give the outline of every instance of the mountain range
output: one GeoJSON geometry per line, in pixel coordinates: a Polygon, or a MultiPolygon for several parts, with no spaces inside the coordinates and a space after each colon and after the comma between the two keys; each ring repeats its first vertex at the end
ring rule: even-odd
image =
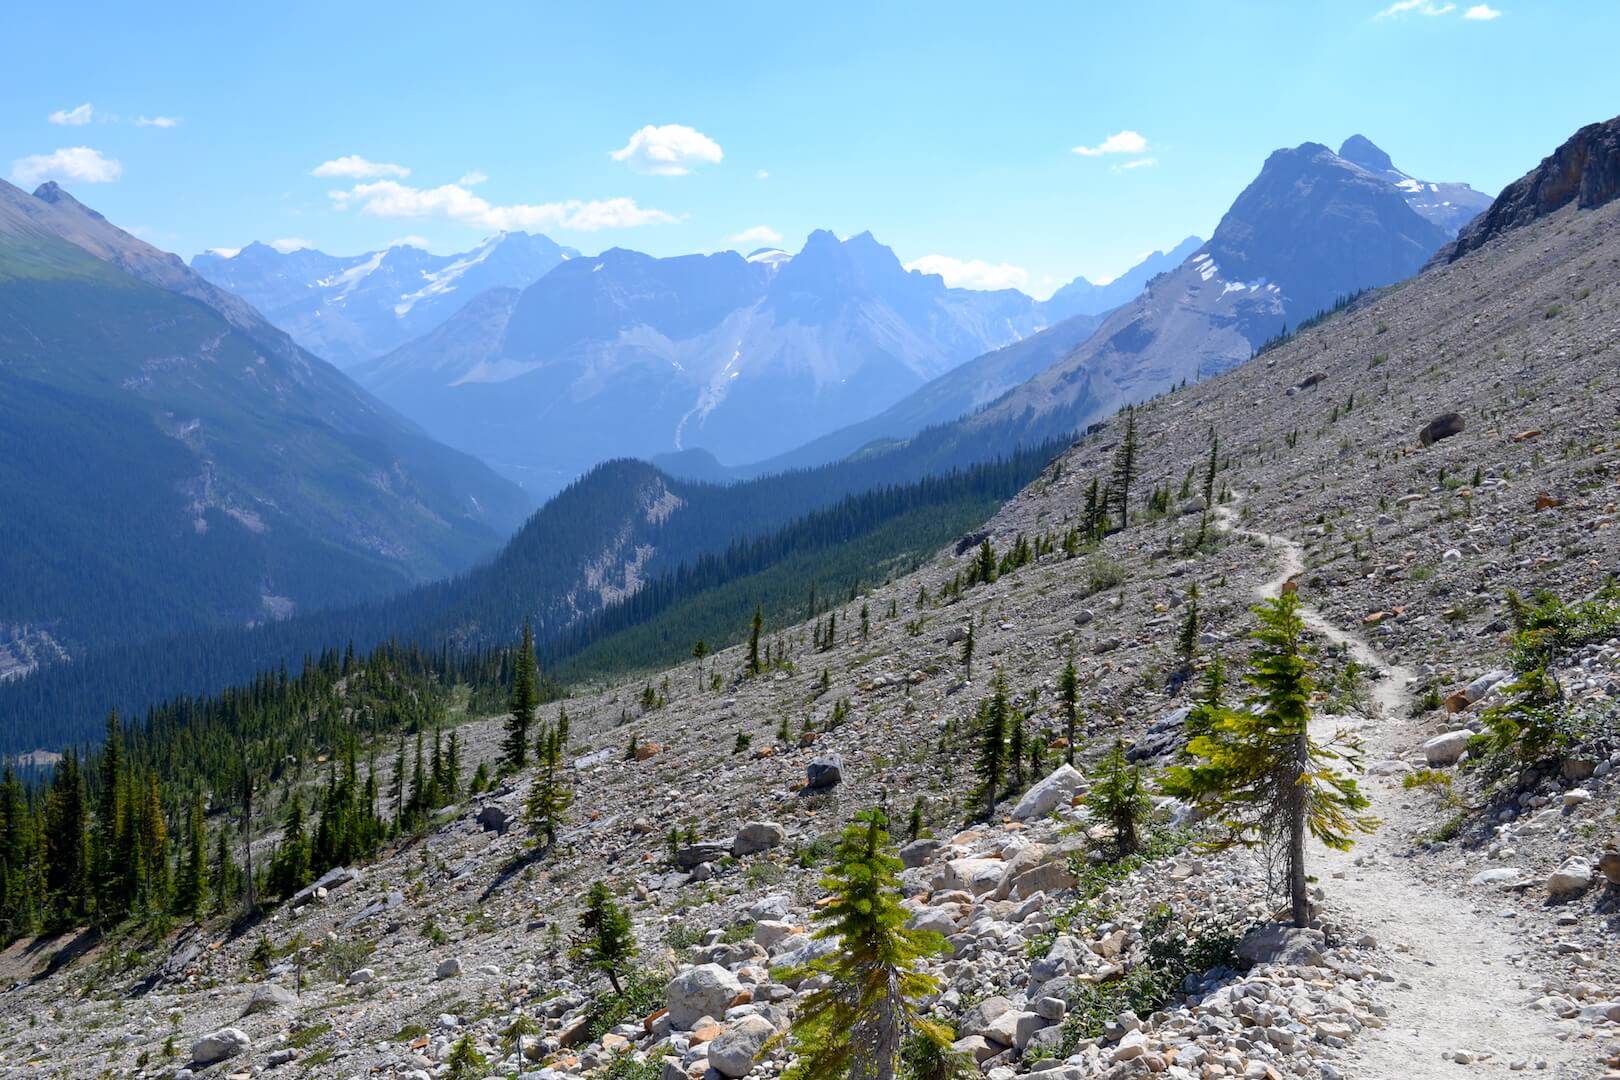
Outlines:
{"type": "Polygon", "coordinates": [[[309,248],[284,251],[256,241],[238,250],[216,250],[197,255],[190,265],[198,275],[247,301],[304,348],[344,369],[386,353],[436,328],[468,302],[491,288],[525,287],[579,252],[559,245],[543,235],[511,232],[495,234],[470,251],[441,257],[407,243],[355,256],[334,256],[309,248]]]}
{"type": "Polygon", "coordinates": [[[779,453],[868,416],[976,355],[1039,330],[1045,321],[1035,301],[1016,290],[985,292],[947,287],[939,276],[906,270],[892,251],[865,232],[842,241],[828,231],[816,231],[796,255],[768,249],[746,257],[736,252],[658,258],[620,248],[563,263],[526,289],[486,293],[426,337],[354,369],[361,383],[444,441],[481,457],[536,492],[553,491],[600,460],[623,455],[643,457],[700,446],[726,461],[749,461],[779,453]]]}
{"type": "Polygon", "coordinates": [[[493,550],[528,513],[524,494],[474,459],[438,444],[275,328],[245,302],[193,273],[182,261],[122,231],[51,183],[29,193],[0,181],[0,506],[0,636],[18,647],[0,647],[0,669],[17,676],[44,658],[74,657],[97,647],[206,626],[244,625],[323,605],[356,602],[459,571],[493,550]]]}

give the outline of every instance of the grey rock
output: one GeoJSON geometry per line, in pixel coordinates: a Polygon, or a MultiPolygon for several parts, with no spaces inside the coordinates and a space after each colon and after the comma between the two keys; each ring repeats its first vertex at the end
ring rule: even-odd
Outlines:
{"type": "Polygon", "coordinates": [[[255,988],[242,1014],[248,1016],[280,1008],[296,1006],[298,999],[293,992],[275,983],[263,983],[255,988]]]}
{"type": "Polygon", "coordinates": [[[249,1049],[251,1045],[251,1038],[239,1028],[226,1027],[204,1036],[193,1043],[191,1054],[193,1066],[206,1066],[231,1058],[249,1049]]]}
{"type": "Polygon", "coordinates": [[[743,989],[734,974],[719,965],[710,963],[696,966],[677,975],[666,985],[666,1001],[672,1027],[681,1030],[689,1030],[704,1016],[715,1018],[723,1017],[730,1003],[743,989]]]}
{"type": "Polygon", "coordinates": [[[708,1045],[707,1055],[711,1068],[727,1078],[742,1078],[750,1072],[768,1040],[776,1033],[771,1022],[758,1015],[750,1015],[742,1017],[708,1045]]]}
{"type": "Polygon", "coordinates": [[[840,754],[831,754],[813,759],[806,765],[806,789],[810,791],[820,791],[829,789],[843,782],[843,760],[840,754]]]}
{"type": "Polygon", "coordinates": [[[733,854],[740,857],[759,853],[779,846],[786,840],[786,831],[781,825],[774,822],[760,821],[745,824],[737,833],[733,843],[733,854]]]}

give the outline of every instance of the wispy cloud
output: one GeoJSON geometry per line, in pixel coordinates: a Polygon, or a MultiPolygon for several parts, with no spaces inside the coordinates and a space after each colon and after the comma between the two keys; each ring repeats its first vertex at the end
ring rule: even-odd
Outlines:
{"type": "Polygon", "coordinates": [[[609,154],[613,160],[626,163],[637,172],[653,175],[675,176],[686,175],[697,165],[721,163],[723,156],[722,148],[714,140],[689,126],[671,124],[659,126],[647,125],[635,132],[624,147],[609,154]]]}
{"type": "Polygon", "coordinates": [[[907,269],[941,276],[947,286],[986,290],[1021,288],[1030,277],[1025,269],[1008,263],[993,264],[982,260],[973,259],[963,260],[938,254],[924,256],[905,264],[907,269]]]}
{"type": "Polygon", "coordinates": [[[1388,18],[1414,14],[1429,17],[1442,16],[1456,10],[1456,4],[1447,2],[1437,2],[1437,0],[1397,0],[1377,13],[1377,18],[1388,18]]]}
{"type": "Polygon", "coordinates": [[[180,124],[180,119],[175,117],[161,116],[148,117],[140,116],[134,121],[138,127],[151,127],[163,129],[168,129],[176,127],[180,124]]]}
{"type": "Polygon", "coordinates": [[[1096,146],[1075,146],[1071,152],[1079,155],[1093,157],[1114,154],[1139,154],[1148,150],[1148,143],[1145,137],[1133,130],[1123,130],[1108,137],[1096,146]]]}
{"type": "Polygon", "coordinates": [[[380,177],[391,177],[404,178],[410,175],[411,169],[395,164],[370,161],[358,155],[348,155],[324,162],[313,169],[310,174],[317,177],[342,177],[352,179],[368,179],[380,177]]]}
{"type": "Polygon", "coordinates": [[[328,193],[336,209],[356,208],[362,214],[388,218],[438,218],[499,230],[555,228],[582,232],[678,222],[679,218],[662,210],[640,207],[631,197],[600,200],[569,200],[539,204],[496,205],[455,183],[432,188],[417,188],[390,180],[382,180],[328,193]]]}
{"type": "Polygon", "coordinates": [[[12,165],[12,175],[22,185],[34,185],[46,179],[71,180],[89,183],[112,182],[122,175],[122,167],[119,161],[104,157],[99,151],[86,147],[61,148],[49,154],[31,155],[15,160],[12,165]]]}
{"type": "Polygon", "coordinates": [[[1504,13],[1500,10],[1492,8],[1484,4],[1479,4],[1470,7],[1465,12],[1463,17],[1467,20],[1476,21],[1489,21],[1497,19],[1504,13]]]}
{"type": "Polygon", "coordinates": [[[461,176],[457,182],[460,186],[468,187],[475,186],[487,182],[489,178],[487,174],[479,170],[471,170],[461,176]]]}
{"type": "Polygon", "coordinates": [[[1141,157],[1116,164],[1111,167],[1112,171],[1117,173],[1132,170],[1156,166],[1158,162],[1157,158],[1151,157],[1141,157]]]}
{"type": "Polygon", "coordinates": [[[91,123],[94,118],[94,109],[90,103],[85,103],[71,109],[56,110],[47,117],[48,123],[64,126],[82,126],[91,123]]]}
{"type": "Polygon", "coordinates": [[[758,225],[743,230],[729,237],[729,242],[734,243],[761,246],[780,244],[783,235],[773,228],[765,225],[758,225]]]}
{"type": "Polygon", "coordinates": [[[268,246],[282,254],[286,254],[313,247],[310,242],[302,238],[290,237],[270,241],[268,246]]]}

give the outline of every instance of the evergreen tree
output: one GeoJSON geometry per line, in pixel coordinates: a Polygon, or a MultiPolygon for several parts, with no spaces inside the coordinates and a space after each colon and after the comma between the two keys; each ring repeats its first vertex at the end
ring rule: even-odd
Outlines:
{"type": "Polygon", "coordinates": [[[397,832],[403,828],[406,808],[405,773],[406,758],[405,749],[405,736],[402,729],[399,736],[397,751],[393,773],[391,791],[394,810],[394,827],[397,832]]]}
{"type": "Polygon", "coordinates": [[[1008,702],[1005,677],[999,672],[993,681],[992,696],[982,701],[979,712],[980,746],[976,769],[976,774],[979,781],[979,797],[983,800],[984,814],[987,821],[993,820],[996,805],[1002,793],[1002,786],[1006,771],[1006,747],[1009,724],[1010,706],[1008,702]]]}
{"type": "Polygon", "coordinates": [[[141,891],[147,910],[154,912],[167,912],[170,901],[170,877],[167,827],[164,815],[156,773],[149,771],[139,821],[142,857],[141,876],[141,891]]]}
{"type": "Polygon", "coordinates": [[[214,898],[215,910],[223,914],[232,915],[242,898],[243,874],[231,853],[226,829],[221,829],[216,835],[215,851],[212,862],[209,889],[214,898]]]}
{"type": "Polygon", "coordinates": [[[46,799],[45,824],[45,924],[52,929],[69,925],[88,915],[87,899],[91,896],[91,855],[87,841],[89,817],[84,780],[76,751],[70,746],[54,770],[51,787],[46,799]]]}
{"type": "Polygon", "coordinates": [[[310,840],[305,832],[305,818],[300,798],[295,793],[290,801],[283,828],[283,835],[272,858],[269,874],[269,889],[284,900],[312,881],[310,840]]]}
{"type": "Polygon", "coordinates": [[[1139,848],[1139,829],[1152,811],[1151,798],[1142,780],[1139,766],[1128,762],[1125,744],[1117,738],[1114,744],[1091,770],[1087,805],[1092,817],[1108,827],[1114,835],[1118,856],[1129,856],[1139,848]]]}
{"type": "Polygon", "coordinates": [[[1328,746],[1316,742],[1309,733],[1313,680],[1297,593],[1289,592],[1254,609],[1261,625],[1253,634],[1255,645],[1245,682],[1252,688],[1241,709],[1212,708],[1207,716],[1208,730],[1192,739],[1187,750],[1196,763],[1173,768],[1163,790],[1175,797],[1212,803],[1226,832],[1218,842],[1221,846],[1262,844],[1283,847],[1285,890],[1296,927],[1309,923],[1305,846],[1307,833],[1332,849],[1349,850],[1355,833],[1372,831],[1377,822],[1365,813],[1369,804],[1354,778],[1334,766],[1339,761],[1352,771],[1359,771],[1359,748],[1353,745],[1328,746]]]}
{"type": "Polygon", "coordinates": [[[970,571],[970,583],[979,583],[986,584],[993,583],[997,576],[997,564],[993,548],[989,539],[985,538],[981,543],[970,571]]]}
{"type": "Polygon", "coordinates": [[[704,669],[704,661],[708,654],[708,645],[704,639],[699,639],[692,648],[692,656],[696,662],[698,689],[702,689],[704,669]]]}
{"type": "Polygon", "coordinates": [[[1071,643],[1066,664],[1059,681],[1059,693],[1064,715],[1066,744],[1065,753],[1066,763],[1072,766],[1074,762],[1078,732],[1079,700],[1079,685],[1074,649],[1071,643]]]}
{"type": "Polygon", "coordinates": [[[537,743],[537,767],[526,809],[530,831],[539,838],[542,851],[548,851],[555,845],[558,829],[573,798],[564,774],[560,729],[547,728],[541,731],[537,743]]]}
{"type": "Polygon", "coordinates": [[[174,900],[174,913],[194,920],[198,918],[206,902],[208,869],[206,861],[207,841],[203,798],[199,793],[194,799],[190,813],[186,854],[177,877],[174,900]]]}
{"type": "Polygon", "coordinates": [[[758,675],[762,669],[759,645],[763,625],[762,608],[757,605],[752,619],[748,651],[748,670],[751,675],[758,675]]]}
{"type": "Polygon", "coordinates": [[[1210,450],[1202,490],[1204,508],[1201,515],[1199,532],[1195,547],[1202,548],[1206,542],[1209,522],[1214,511],[1214,487],[1217,470],[1218,454],[1218,441],[1212,429],[1210,443],[1210,450]]]}
{"type": "Polygon", "coordinates": [[[1189,670],[1196,656],[1200,631],[1199,591],[1196,582],[1190,586],[1187,602],[1187,608],[1178,634],[1177,649],[1184,670],[1189,670]]]}
{"type": "Polygon", "coordinates": [[[97,796],[94,833],[92,837],[94,902],[97,921],[105,925],[120,920],[128,912],[129,898],[126,894],[124,868],[119,861],[122,836],[120,830],[125,818],[126,780],[122,746],[122,726],[115,709],[109,716],[100,758],[99,788],[97,796]]]}
{"type": "Polygon", "coordinates": [[[33,868],[38,847],[34,833],[34,818],[28,806],[26,794],[12,767],[7,763],[0,787],[0,942],[7,942],[34,932],[38,919],[37,880],[33,868]]]}
{"type": "Polygon", "coordinates": [[[1011,772],[1011,791],[1015,793],[1022,790],[1024,783],[1026,736],[1023,714],[1018,708],[1010,707],[1008,716],[1009,728],[1007,743],[1008,764],[1011,772]]]}
{"type": "Polygon", "coordinates": [[[589,890],[586,908],[580,917],[580,933],[575,943],[574,954],[589,970],[606,975],[616,996],[624,996],[619,974],[637,952],[628,913],[613,900],[608,887],[601,881],[595,881],[589,890]]]}
{"type": "Polygon", "coordinates": [[[843,832],[829,875],[821,881],[831,900],[816,910],[816,939],[836,941],[840,948],[793,971],[795,978],[826,977],[826,983],[803,1000],[790,1032],[795,1060],[784,1080],[894,1080],[899,1074],[902,1049],[910,1036],[921,1039],[946,1051],[952,1038],[949,1029],[924,1017],[919,1002],[940,992],[939,980],[916,969],[923,958],[949,955],[949,946],[937,932],[907,929],[898,876],[903,864],[893,855],[884,814],[874,809],[860,814],[843,832]]]}
{"type": "Polygon", "coordinates": [[[515,771],[525,767],[531,731],[538,705],[538,669],[534,651],[534,642],[531,624],[525,619],[520,646],[514,662],[505,740],[503,744],[503,761],[508,768],[515,771]]]}
{"type": "Polygon", "coordinates": [[[1125,433],[1115,453],[1109,486],[1110,508],[1117,519],[1119,528],[1123,529],[1128,526],[1130,488],[1138,474],[1136,421],[1134,409],[1127,409],[1125,433]]]}
{"type": "Polygon", "coordinates": [[[964,671],[967,678],[972,679],[972,663],[975,646],[975,624],[970,613],[966,634],[963,640],[963,657],[964,671]]]}

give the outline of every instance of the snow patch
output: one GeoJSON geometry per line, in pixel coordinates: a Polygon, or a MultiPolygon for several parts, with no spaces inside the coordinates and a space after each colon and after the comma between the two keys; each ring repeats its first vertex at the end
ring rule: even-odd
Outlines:
{"type": "Polygon", "coordinates": [[[422,273],[426,284],[421,290],[403,296],[393,309],[396,316],[404,317],[419,302],[430,297],[442,295],[454,291],[457,281],[471,268],[486,260],[505,237],[506,233],[498,233],[461,258],[437,271],[422,273]]]}

